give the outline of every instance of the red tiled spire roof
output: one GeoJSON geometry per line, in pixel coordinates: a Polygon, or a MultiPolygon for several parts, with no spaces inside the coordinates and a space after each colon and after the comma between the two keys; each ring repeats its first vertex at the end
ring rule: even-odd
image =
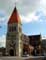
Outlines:
{"type": "Polygon", "coordinates": [[[13,11],[11,16],[10,17],[9,22],[8,20],[8,24],[17,23],[18,23],[20,19],[19,20],[19,15],[17,11],[16,6],[13,11]]]}

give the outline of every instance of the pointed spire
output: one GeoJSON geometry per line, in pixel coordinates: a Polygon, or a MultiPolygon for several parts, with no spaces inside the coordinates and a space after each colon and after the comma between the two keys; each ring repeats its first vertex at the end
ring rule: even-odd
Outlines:
{"type": "Polygon", "coordinates": [[[16,6],[14,9],[14,12],[17,12],[16,6]]]}
{"type": "Polygon", "coordinates": [[[17,11],[16,6],[14,9],[8,22],[8,24],[17,23],[18,23],[20,19],[19,20],[19,15],[17,11]]]}

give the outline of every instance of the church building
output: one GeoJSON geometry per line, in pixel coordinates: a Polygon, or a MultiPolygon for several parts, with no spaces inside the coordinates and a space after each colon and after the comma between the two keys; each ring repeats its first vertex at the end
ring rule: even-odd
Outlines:
{"type": "Polygon", "coordinates": [[[18,57],[23,56],[36,56],[37,55],[38,56],[39,55],[40,57],[41,53],[41,35],[34,35],[28,36],[22,33],[22,25],[20,16],[16,8],[17,7],[15,7],[9,19],[7,24],[7,28],[6,41],[6,46],[4,50],[4,48],[0,49],[0,56],[20,56],[18,57]],[[39,51],[40,51],[40,52],[39,53],[39,51]],[[36,53],[35,54],[35,52],[36,52],[36,53]],[[38,53],[37,54],[37,52],[38,52],[38,53]]]}
{"type": "Polygon", "coordinates": [[[17,7],[15,7],[12,13],[8,22],[7,30],[6,41],[6,54],[9,56],[21,56],[22,54],[23,48],[22,50],[23,45],[22,38],[22,26],[20,17],[18,12],[16,8],[17,7]]]}

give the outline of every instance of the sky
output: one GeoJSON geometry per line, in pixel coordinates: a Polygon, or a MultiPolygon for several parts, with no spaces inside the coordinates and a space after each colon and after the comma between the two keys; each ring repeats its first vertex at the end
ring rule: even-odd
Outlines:
{"type": "Polygon", "coordinates": [[[22,24],[22,32],[27,35],[31,35],[40,34],[42,35],[42,38],[46,38],[46,0],[0,0],[0,47],[5,47],[6,45],[5,46],[6,40],[7,27],[7,23],[12,12],[15,6],[16,6],[17,9],[21,18],[22,24]]]}

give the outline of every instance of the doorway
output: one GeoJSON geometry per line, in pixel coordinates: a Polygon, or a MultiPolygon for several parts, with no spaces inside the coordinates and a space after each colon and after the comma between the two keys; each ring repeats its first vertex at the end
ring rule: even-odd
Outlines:
{"type": "Polygon", "coordinates": [[[14,56],[14,50],[12,48],[9,52],[10,56],[14,56]]]}

